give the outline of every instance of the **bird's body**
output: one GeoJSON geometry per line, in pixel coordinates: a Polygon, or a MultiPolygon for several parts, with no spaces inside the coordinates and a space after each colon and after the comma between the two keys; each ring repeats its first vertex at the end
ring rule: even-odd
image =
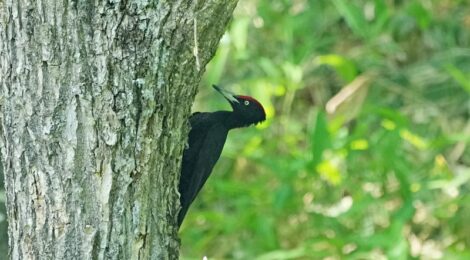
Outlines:
{"type": "Polygon", "coordinates": [[[218,119],[222,114],[216,112],[214,113],[196,113],[191,116],[190,120],[191,130],[188,137],[188,149],[184,150],[181,175],[179,189],[180,194],[181,210],[178,217],[178,223],[181,224],[189,207],[204,184],[212,171],[213,167],[219,158],[223,148],[229,129],[222,124],[218,119]],[[200,174],[192,174],[197,171],[200,174]],[[208,156],[200,156],[204,154],[208,156]]]}
{"type": "Polygon", "coordinates": [[[190,206],[210,175],[215,164],[219,158],[223,149],[229,130],[236,128],[243,127],[258,123],[265,120],[265,113],[263,108],[260,103],[251,97],[243,96],[236,96],[215,86],[214,86],[232,105],[233,111],[225,111],[194,113],[189,120],[191,128],[188,138],[188,148],[184,150],[182,165],[181,176],[179,186],[181,209],[178,216],[178,226],[180,226],[190,206]]]}

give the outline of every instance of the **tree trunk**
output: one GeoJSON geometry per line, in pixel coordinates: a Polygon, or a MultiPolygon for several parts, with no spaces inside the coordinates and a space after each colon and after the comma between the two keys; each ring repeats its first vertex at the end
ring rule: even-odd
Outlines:
{"type": "Polygon", "coordinates": [[[182,153],[189,128],[186,123],[199,81],[206,65],[212,56],[236,5],[236,0],[179,1],[121,0],[96,1],[46,0],[0,0],[0,123],[0,146],[6,188],[10,258],[16,259],[178,259],[178,245],[176,219],[179,206],[177,188],[182,153]]]}

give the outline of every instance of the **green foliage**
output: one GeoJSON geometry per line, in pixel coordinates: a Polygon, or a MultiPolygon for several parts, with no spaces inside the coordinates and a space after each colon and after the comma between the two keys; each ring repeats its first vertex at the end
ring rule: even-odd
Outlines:
{"type": "Polygon", "coordinates": [[[255,96],[264,104],[268,115],[267,122],[257,127],[231,132],[223,154],[210,179],[189,213],[181,230],[183,259],[259,259],[470,259],[470,226],[466,224],[470,218],[470,155],[468,146],[470,142],[470,5],[465,1],[438,0],[385,1],[381,0],[279,1],[258,0],[240,2],[231,27],[222,41],[218,53],[209,66],[205,80],[202,85],[196,110],[228,109],[228,105],[207,86],[218,83],[236,92],[255,96]],[[374,76],[359,84],[362,75],[374,76]]]}

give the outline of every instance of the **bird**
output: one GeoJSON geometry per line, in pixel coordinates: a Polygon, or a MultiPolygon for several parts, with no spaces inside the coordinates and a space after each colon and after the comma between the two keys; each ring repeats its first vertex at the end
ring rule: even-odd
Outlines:
{"type": "Polygon", "coordinates": [[[180,195],[180,202],[181,208],[178,215],[178,227],[180,227],[185,217],[190,206],[206,182],[220,156],[227,138],[228,132],[233,129],[246,127],[263,122],[266,118],[266,114],[264,109],[260,102],[250,96],[236,95],[229,91],[214,85],[213,88],[223,96],[228,101],[232,108],[232,111],[201,112],[195,112],[190,116],[189,121],[191,128],[188,135],[187,145],[183,153],[180,181],[178,188],[180,195]]]}

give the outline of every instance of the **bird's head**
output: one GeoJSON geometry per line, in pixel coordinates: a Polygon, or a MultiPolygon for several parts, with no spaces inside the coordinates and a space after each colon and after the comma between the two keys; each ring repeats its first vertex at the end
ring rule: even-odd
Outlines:
{"type": "Polygon", "coordinates": [[[228,100],[233,109],[233,113],[240,122],[242,126],[248,126],[253,124],[257,124],[265,120],[266,118],[265,110],[264,109],[260,102],[250,96],[236,95],[230,92],[215,85],[212,86],[228,100]]]}

